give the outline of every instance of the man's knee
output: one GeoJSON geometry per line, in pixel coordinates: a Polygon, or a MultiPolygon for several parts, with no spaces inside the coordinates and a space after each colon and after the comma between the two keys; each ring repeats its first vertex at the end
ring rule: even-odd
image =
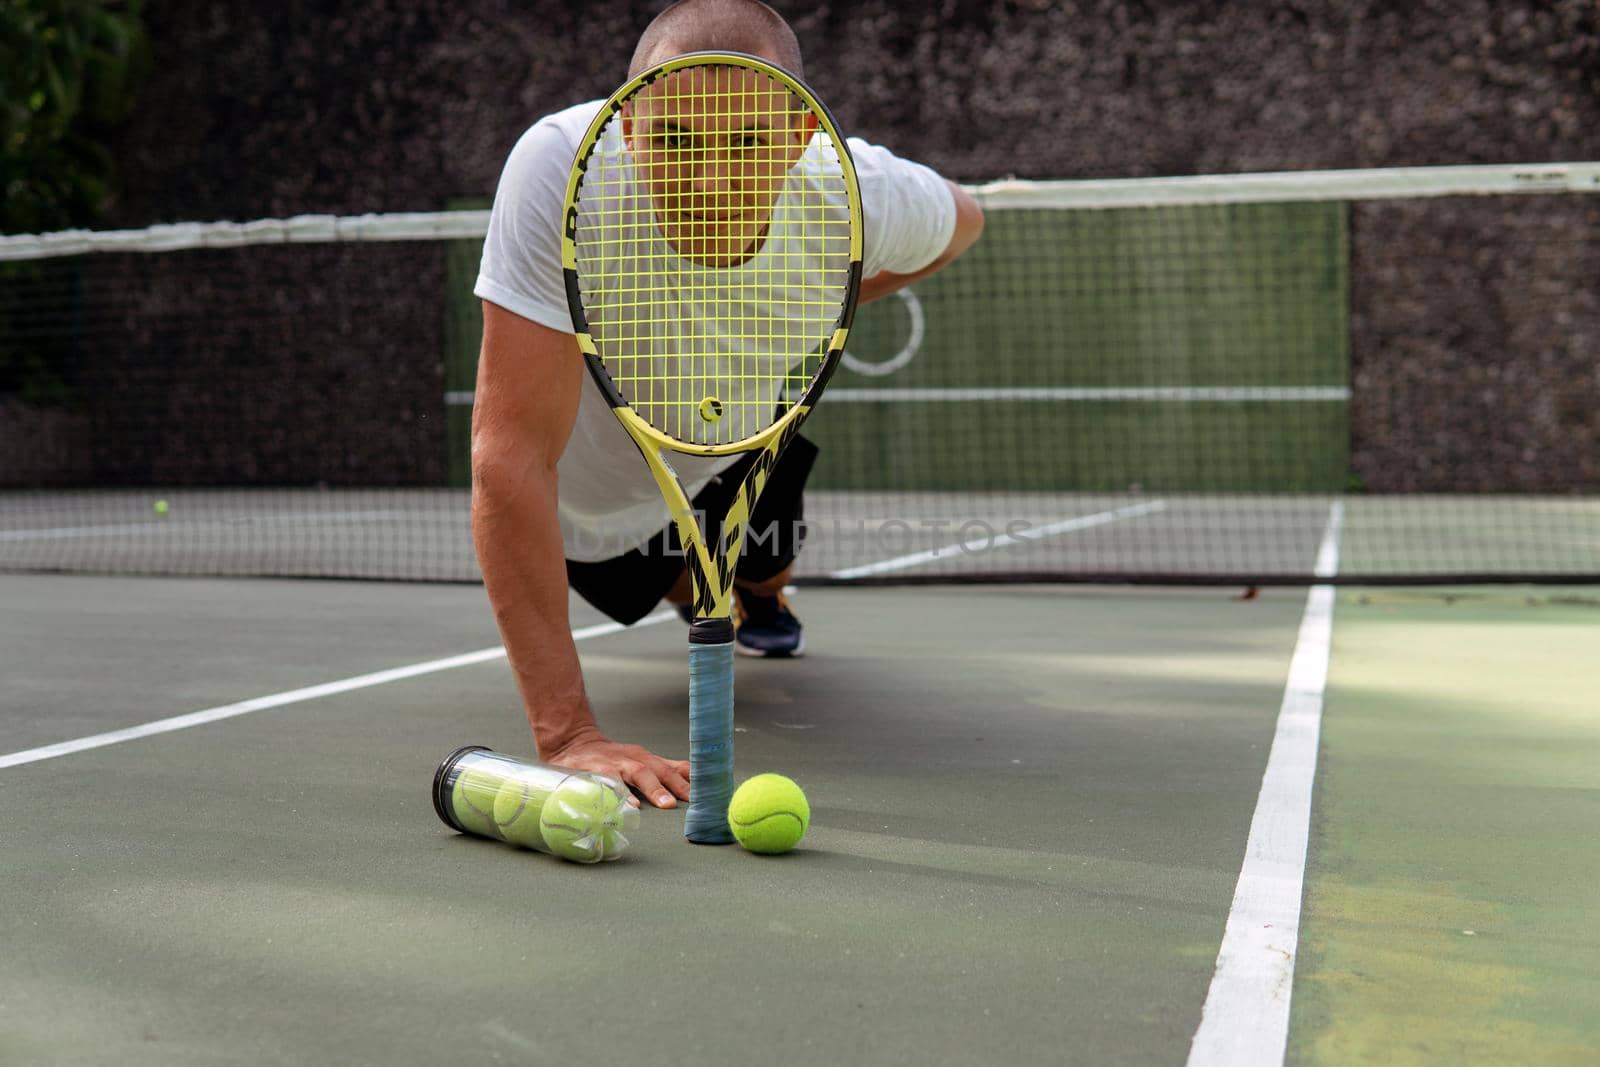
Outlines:
{"type": "Polygon", "coordinates": [[[692,598],[692,585],[687,568],[685,567],[665,595],[665,599],[670,603],[676,605],[688,604],[692,598]]]}

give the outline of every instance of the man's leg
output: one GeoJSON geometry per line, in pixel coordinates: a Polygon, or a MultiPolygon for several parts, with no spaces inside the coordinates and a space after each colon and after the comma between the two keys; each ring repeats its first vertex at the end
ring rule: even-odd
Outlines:
{"type": "Polygon", "coordinates": [[[792,562],[776,575],[760,581],[748,580],[736,577],[735,584],[737,589],[756,596],[767,597],[775,597],[780,595],[789,583],[795,566],[792,562]]]}
{"type": "MultiPolygon", "coordinates": [[[[672,586],[664,596],[665,600],[680,610],[680,615],[691,605],[692,597],[692,587],[687,568],[684,568],[672,586]]],[[[686,621],[691,621],[686,616],[686,621]]]]}

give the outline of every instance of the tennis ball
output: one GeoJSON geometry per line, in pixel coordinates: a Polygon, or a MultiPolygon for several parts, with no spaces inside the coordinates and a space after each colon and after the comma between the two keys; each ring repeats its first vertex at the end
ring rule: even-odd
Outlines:
{"type": "Polygon", "coordinates": [[[782,775],[767,773],[750,778],[735,791],[729,804],[729,826],[738,842],[753,853],[771,854],[786,852],[798,844],[808,829],[810,810],[805,794],[794,781],[782,775]]]}
{"type": "Polygon", "coordinates": [[[540,849],[544,848],[540,819],[546,801],[550,794],[548,789],[540,789],[527,782],[512,778],[501,785],[493,800],[493,819],[504,839],[508,842],[530,848],[540,849]]]}
{"type": "Polygon", "coordinates": [[[590,777],[576,775],[563,781],[545,803],[540,818],[540,828],[546,846],[555,855],[578,862],[590,863],[616,858],[628,847],[626,832],[638,824],[638,813],[615,788],[590,777]]]}
{"type": "Polygon", "coordinates": [[[158,516],[166,516],[169,511],[169,505],[167,501],[163,499],[158,499],[152,504],[153,512],[158,516]]]}
{"type": "Polygon", "coordinates": [[[501,777],[481,770],[468,769],[458,777],[452,789],[452,807],[458,826],[466,832],[493,838],[499,838],[493,815],[494,804],[497,792],[501,785],[501,777]]]}

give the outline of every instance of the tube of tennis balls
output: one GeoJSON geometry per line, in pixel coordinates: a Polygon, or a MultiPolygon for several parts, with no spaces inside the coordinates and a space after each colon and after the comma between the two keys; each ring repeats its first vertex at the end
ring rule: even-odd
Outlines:
{"type": "Polygon", "coordinates": [[[435,773],[432,793],[435,810],[446,825],[457,831],[547,853],[582,864],[610,861],[623,857],[639,824],[639,810],[629,803],[628,787],[608,776],[525,761],[478,746],[465,746],[447,755],[435,773]]]}

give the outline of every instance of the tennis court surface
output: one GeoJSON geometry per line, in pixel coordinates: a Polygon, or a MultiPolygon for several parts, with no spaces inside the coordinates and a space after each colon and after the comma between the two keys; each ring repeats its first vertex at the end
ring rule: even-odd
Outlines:
{"type": "MultiPolygon", "coordinates": [[[[1592,163],[1114,182],[1001,182],[980,188],[991,231],[969,260],[863,313],[845,362],[807,431],[821,444],[795,601],[808,627],[805,660],[738,663],[736,774],[787,773],[809,793],[813,826],[797,851],[776,858],[684,843],[682,811],[648,811],[626,858],[590,868],[452,832],[429,798],[435,765],[464,743],[533,759],[533,748],[470,548],[466,453],[477,337],[469,288],[484,212],[165,227],[119,235],[0,238],[0,343],[13,358],[0,382],[0,826],[0,1063],[555,1062],[579,1056],[703,1063],[1586,1064],[1600,1061],[1600,904],[1600,680],[1600,485],[1592,404],[1561,384],[1600,329],[1600,170],[1592,163]]],[[[686,753],[684,627],[671,613],[620,630],[575,601],[572,618],[591,698],[608,733],[675,757],[686,753]]]]}
{"type": "MultiPolygon", "coordinates": [[[[3,584],[7,754],[0,785],[7,813],[1,1054],[6,1062],[428,1062],[449,1057],[532,1063],[597,1052],[627,1060],[671,1053],[700,1061],[1184,1063],[1210,993],[1308,603],[1304,590],[1272,589],[1249,601],[1222,590],[1064,588],[809,590],[799,596],[813,637],[807,660],[739,664],[740,775],[777,769],[809,790],[814,826],[796,853],[772,858],[684,843],[681,812],[646,811],[634,850],[620,862],[590,868],[452,833],[435,818],[427,792],[435,762],[464,741],[531,756],[504,660],[498,657],[317,696],[294,691],[497,646],[483,592],[476,586],[10,575],[3,584]],[[253,712],[48,757],[48,747],[279,695],[253,712]]],[[[1596,688],[1585,663],[1600,631],[1600,603],[1578,591],[1477,591],[1347,591],[1339,602],[1294,1001],[1290,1062],[1508,1062],[1587,1062],[1595,1055],[1595,904],[1596,688]]],[[[592,698],[615,734],[673,753],[683,748],[682,625],[675,619],[580,642],[592,698]]]]}

